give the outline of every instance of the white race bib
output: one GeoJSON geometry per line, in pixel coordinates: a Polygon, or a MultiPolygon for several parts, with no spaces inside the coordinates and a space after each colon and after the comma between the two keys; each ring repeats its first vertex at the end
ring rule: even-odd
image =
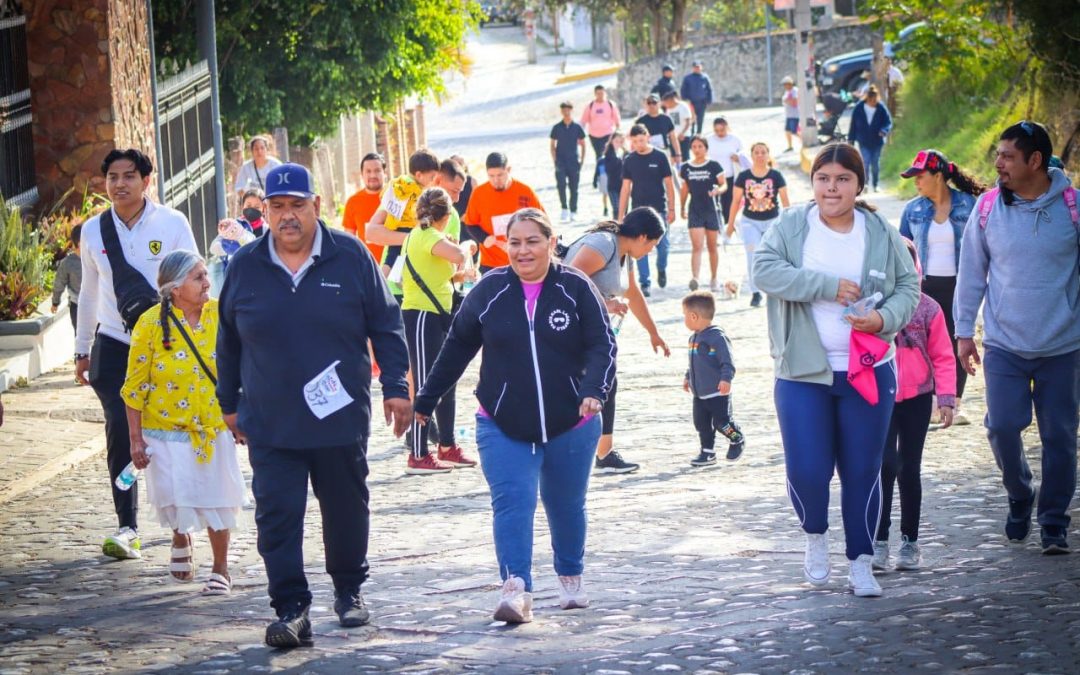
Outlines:
{"type": "Polygon", "coordinates": [[[304,398],[309,408],[316,417],[321,420],[352,403],[354,399],[346,392],[336,372],[336,366],[340,364],[340,360],[333,363],[304,386],[304,398]]]}
{"type": "Polygon", "coordinates": [[[508,226],[513,214],[503,214],[505,215],[493,216],[491,219],[494,236],[499,237],[506,237],[508,226]]]}
{"type": "Polygon", "coordinates": [[[395,197],[392,190],[388,190],[384,202],[383,206],[388,213],[396,219],[401,220],[409,200],[401,200],[395,197]]]}

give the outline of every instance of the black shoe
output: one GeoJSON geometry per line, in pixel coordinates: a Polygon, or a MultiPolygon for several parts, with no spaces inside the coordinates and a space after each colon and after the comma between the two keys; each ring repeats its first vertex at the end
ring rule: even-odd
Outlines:
{"type": "Polygon", "coordinates": [[[357,627],[367,624],[370,618],[370,613],[359,590],[346,592],[336,593],[334,609],[338,616],[340,625],[344,627],[357,627]]]}
{"type": "Polygon", "coordinates": [[[650,288],[647,286],[642,286],[641,289],[643,296],[647,298],[652,296],[651,295],[650,288]]]}
{"type": "Polygon", "coordinates": [[[309,606],[304,606],[291,609],[280,615],[278,620],[267,626],[265,634],[265,644],[270,647],[280,649],[290,649],[298,647],[310,647],[314,645],[308,612],[309,606]]]}
{"type": "Polygon", "coordinates": [[[601,473],[620,474],[633,472],[639,469],[641,465],[633,463],[626,462],[617,451],[611,450],[607,455],[602,458],[597,458],[595,464],[595,469],[597,473],[601,473]]]}
{"type": "Polygon", "coordinates": [[[1071,553],[1066,537],[1068,528],[1060,526],[1042,526],[1041,532],[1042,553],[1046,555],[1058,555],[1071,553]]]}
{"type": "Polygon", "coordinates": [[[691,466],[698,467],[702,467],[712,465],[716,463],[716,452],[708,452],[704,450],[701,450],[698,456],[690,461],[691,466]]]}
{"type": "Polygon", "coordinates": [[[1005,532],[1009,541],[1019,543],[1027,539],[1031,530],[1031,516],[1036,497],[1034,492],[1028,500],[1017,500],[1009,499],[1009,514],[1006,519],[1005,532]]]}
{"type": "Polygon", "coordinates": [[[658,284],[660,288],[665,288],[667,284],[667,279],[666,270],[658,270],[658,284]]]}
{"type": "Polygon", "coordinates": [[[745,442],[741,441],[736,443],[730,443],[726,455],[726,459],[733,462],[739,460],[744,450],[745,442]]]}
{"type": "Polygon", "coordinates": [[[754,292],[751,299],[750,304],[751,307],[760,307],[762,300],[762,296],[760,292],[754,292]]]}

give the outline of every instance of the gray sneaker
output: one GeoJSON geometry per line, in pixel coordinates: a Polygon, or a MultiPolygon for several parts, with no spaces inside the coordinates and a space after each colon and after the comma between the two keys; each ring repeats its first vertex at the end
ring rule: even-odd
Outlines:
{"type": "Polygon", "coordinates": [[[921,554],[918,542],[910,541],[905,535],[899,551],[895,569],[900,571],[911,570],[918,570],[921,566],[921,554]]]}
{"type": "Polygon", "coordinates": [[[872,569],[882,571],[887,569],[889,561],[890,549],[888,541],[875,541],[873,545],[874,551],[872,562],[872,569]]]}

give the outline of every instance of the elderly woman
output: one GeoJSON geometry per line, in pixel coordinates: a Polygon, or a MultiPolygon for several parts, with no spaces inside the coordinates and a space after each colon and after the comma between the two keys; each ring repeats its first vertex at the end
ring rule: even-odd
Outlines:
{"type": "Polygon", "coordinates": [[[208,271],[199,254],[179,249],[163,258],[158,274],[161,305],[144,313],[133,330],[126,380],[122,389],[130,428],[132,461],[138,469],[145,469],[149,502],[160,523],[173,531],[170,572],[176,581],[193,582],[195,574],[192,533],[206,527],[213,555],[213,567],[202,593],[210,595],[226,595],[232,591],[227,559],[230,531],[234,528],[246,494],[232,435],[227,430],[215,394],[216,376],[215,351],[218,323],[217,301],[210,299],[208,271]]]}
{"type": "Polygon", "coordinates": [[[586,531],[585,500],[594,450],[602,429],[599,414],[614,382],[616,345],[603,300],[584,273],[553,261],[554,237],[547,216],[539,209],[525,208],[514,213],[507,228],[509,266],[487,272],[465,299],[437,359],[414,403],[418,421],[426,422],[442,395],[451,388],[480,349],[484,348],[478,387],[477,442],[481,465],[491,493],[496,553],[503,586],[494,615],[496,620],[517,623],[532,621],[532,536],[538,489],[549,523],[561,606],[565,609],[587,607],[588,601],[582,581],[586,531]]]}

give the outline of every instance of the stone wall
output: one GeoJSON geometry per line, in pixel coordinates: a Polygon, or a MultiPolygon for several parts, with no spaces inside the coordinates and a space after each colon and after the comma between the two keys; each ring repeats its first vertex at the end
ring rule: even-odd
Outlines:
{"type": "MultiPolygon", "coordinates": [[[[155,135],[151,82],[152,62],[147,34],[148,24],[146,3],[129,0],[109,0],[109,45],[110,77],[115,135],[114,141],[117,148],[136,147],[156,159],[155,135]]],[[[151,186],[156,194],[156,181],[152,181],[151,186]]]]}
{"type": "MultiPolygon", "coordinates": [[[[675,68],[677,81],[690,70],[693,60],[702,60],[704,72],[710,76],[714,86],[715,106],[719,109],[763,106],[768,104],[765,37],[764,33],[723,39],[711,44],[674,51],[662,56],[643,59],[629,64],[620,71],[614,97],[624,112],[636,111],[642,107],[642,100],[660,76],[662,66],[668,62],[675,68]]],[[[863,23],[813,31],[815,58],[821,61],[846,52],[871,47],[872,26],[863,23]]],[[[772,36],[773,102],[778,105],[781,91],[780,81],[786,75],[795,76],[795,31],[775,31],[772,36]]]]}

